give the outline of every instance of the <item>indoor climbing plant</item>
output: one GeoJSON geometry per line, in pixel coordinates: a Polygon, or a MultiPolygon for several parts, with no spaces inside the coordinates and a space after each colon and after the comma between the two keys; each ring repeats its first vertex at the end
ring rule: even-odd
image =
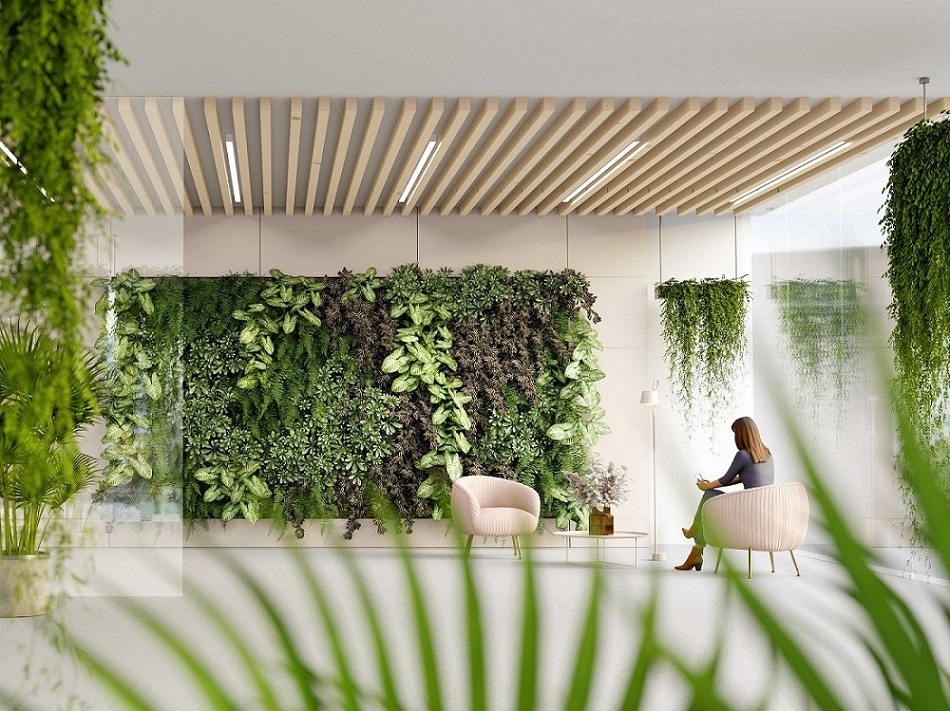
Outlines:
{"type": "Polygon", "coordinates": [[[657,285],[657,295],[663,302],[661,311],[662,333],[673,393],[680,403],[687,422],[691,423],[696,410],[703,403],[715,416],[732,397],[735,380],[739,376],[747,346],[745,325],[751,287],[745,279],[706,279],[698,280],[669,280],[657,285]]]}
{"type": "Polygon", "coordinates": [[[946,424],[950,408],[950,303],[950,141],[950,123],[945,112],[937,121],[921,121],[907,131],[888,162],[889,174],[881,223],[885,237],[884,248],[888,258],[887,276],[893,298],[887,310],[894,323],[890,341],[894,353],[897,392],[914,420],[914,429],[922,444],[930,449],[945,487],[950,488],[950,442],[946,424]]]}
{"type": "MultiPolygon", "coordinates": [[[[79,0],[70,3],[6,2],[0,15],[0,196],[0,244],[4,267],[0,272],[0,295],[4,307],[44,325],[64,346],[66,359],[80,359],[83,316],[80,283],[75,268],[87,228],[105,214],[85,183],[85,174],[93,174],[104,158],[100,145],[102,137],[102,118],[98,110],[108,77],[107,64],[122,59],[107,36],[105,3],[101,0],[79,0]]],[[[69,370],[66,366],[62,378],[68,379],[69,370]]]]}
{"type": "Polygon", "coordinates": [[[866,325],[865,284],[853,280],[799,278],[773,281],[768,286],[769,298],[775,302],[782,334],[795,368],[798,383],[804,386],[816,410],[824,410],[828,406],[839,406],[845,401],[848,390],[862,365],[861,357],[865,345],[866,325]],[[831,394],[833,402],[829,403],[826,394],[831,394]]]}

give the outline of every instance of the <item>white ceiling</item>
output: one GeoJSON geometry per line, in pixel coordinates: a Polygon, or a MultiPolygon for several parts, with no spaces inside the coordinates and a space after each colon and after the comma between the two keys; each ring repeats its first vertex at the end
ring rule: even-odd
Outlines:
{"type": "Polygon", "coordinates": [[[159,0],[112,0],[112,37],[131,65],[114,69],[114,94],[136,96],[402,96],[707,97],[919,97],[918,77],[930,76],[929,96],[950,96],[950,2],[946,0],[442,0],[159,0]]]}
{"type": "MultiPolygon", "coordinates": [[[[920,75],[932,78],[926,93],[931,107],[946,108],[950,90],[950,0],[916,2],[695,0],[566,2],[562,0],[406,1],[332,0],[264,3],[250,0],[113,0],[110,35],[130,64],[113,67],[107,112],[116,129],[118,166],[96,177],[97,191],[120,213],[232,212],[224,174],[222,135],[234,133],[244,158],[241,180],[246,182],[245,212],[258,208],[351,213],[379,209],[388,215],[424,140],[451,129],[463,105],[454,144],[443,149],[445,164],[417,194],[424,213],[434,210],[546,212],[632,136],[651,144],[625,171],[605,185],[596,212],[728,210],[731,198],[840,140],[854,141],[848,152],[747,203],[744,210],[760,210],[809,189],[812,178],[847,164],[866,165],[919,117],[920,75]],[[571,133],[557,133],[555,114],[527,129],[542,99],[558,106],[584,106],[571,133]],[[788,114],[752,131],[754,116],[734,125],[724,107],[765,106],[770,101],[788,114]],[[422,117],[440,97],[445,97],[445,117],[430,125],[422,117]],[[419,107],[399,132],[396,113],[409,102],[419,107]]],[[[590,199],[580,214],[596,209],[590,199]]]]}

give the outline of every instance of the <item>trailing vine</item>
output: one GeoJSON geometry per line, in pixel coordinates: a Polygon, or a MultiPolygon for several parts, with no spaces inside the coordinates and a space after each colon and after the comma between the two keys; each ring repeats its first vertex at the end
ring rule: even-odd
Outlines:
{"type": "MultiPolygon", "coordinates": [[[[67,360],[76,358],[81,351],[81,331],[84,311],[81,305],[81,285],[74,268],[87,228],[105,214],[85,184],[85,171],[95,175],[97,166],[105,160],[101,149],[102,119],[98,110],[108,78],[107,64],[123,59],[107,37],[105,3],[100,0],[78,0],[68,3],[6,2],[0,15],[0,137],[6,149],[0,158],[0,242],[4,264],[0,276],[0,294],[5,306],[41,324],[64,345],[67,360]]],[[[63,371],[68,375],[71,365],[66,364],[63,371]]]]}
{"type": "Polygon", "coordinates": [[[698,407],[703,401],[715,417],[732,398],[735,380],[739,376],[747,346],[745,327],[748,304],[751,298],[749,283],[744,279],[707,279],[698,280],[669,280],[657,285],[657,294],[663,301],[661,316],[665,355],[670,371],[669,378],[674,396],[680,402],[686,422],[690,425],[698,407]]]}
{"type": "Polygon", "coordinates": [[[950,439],[946,425],[950,407],[950,286],[950,129],[946,111],[941,120],[920,122],[907,131],[888,162],[889,172],[881,225],[885,234],[884,248],[888,258],[887,276],[893,297],[887,310],[894,323],[890,339],[894,354],[898,400],[912,420],[921,445],[928,449],[937,467],[946,490],[950,491],[950,439]]]}
{"type": "Polygon", "coordinates": [[[861,365],[861,357],[866,341],[866,325],[865,284],[852,280],[816,279],[797,278],[790,280],[775,280],[768,286],[769,297],[776,303],[783,338],[794,363],[797,380],[810,395],[817,415],[828,407],[826,393],[831,393],[838,405],[846,401],[847,394],[861,365]]]}

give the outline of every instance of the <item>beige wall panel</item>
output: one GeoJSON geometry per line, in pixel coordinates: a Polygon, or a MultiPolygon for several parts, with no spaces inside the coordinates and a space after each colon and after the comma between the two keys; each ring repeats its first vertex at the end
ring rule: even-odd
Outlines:
{"type": "Polygon", "coordinates": [[[429,268],[451,267],[457,271],[465,267],[481,263],[505,266],[512,270],[530,269],[559,271],[567,267],[567,244],[565,218],[558,216],[533,217],[489,216],[474,219],[454,215],[442,216],[429,215],[420,219],[419,230],[419,265],[429,268]]]}
{"type": "Polygon", "coordinates": [[[245,273],[258,274],[260,266],[260,217],[235,214],[231,216],[197,216],[185,218],[185,239],[184,243],[185,273],[189,276],[219,276],[234,273],[245,273]]]}
{"type": "Polygon", "coordinates": [[[110,222],[107,218],[98,223],[89,225],[82,246],[77,263],[82,277],[107,277],[111,275],[112,259],[112,243],[110,233],[110,222]]]}
{"type": "Polygon", "coordinates": [[[115,243],[115,260],[114,268],[117,273],[133,267],[145,276],[182,274],[184,259],[183,216],[135,216],[124,218],[112,218],[111,230],[115,243]]]}
{"type": "MultiPolygon", "coordinates": [[[[601,437],[593,449],[605,460],[626,465],[630,496],[625,503],[613,510],[616,528],[626,530],[639,530],[652,532],[652,469],[650,465],[651,429],[649,408],[639,406],[640,392],[650,386],[647,374],[647,353],[644,347],[608,348],[598,354],[598,362],[606,374],[605,378],[597,383],[605,413],[605,421],[611,428],[611,432],[601,437]]],[[[649,542],[645,539],[640,542],[643,548],[649,542]]],[[[622,545],[633,545],[628,539],[622,545]]]]}
{"type": "MultiPolygon", "coordinates": [[[[734,279],[737,270],[735,244],[735,221],[733,217],[681,216],[669,215],[662,217],[660,223],[662,271],[661,280],[673,278],[681,280],[724,276],[734,279]]],[[[740,252],[738,276],[743,276],[742,256],[740,252]]]]}
{"type": "Polygon", "coordinates": [[[608,348],[647,347],[647,318],[646,299],[649,292],[652,296],[652,284],[647,277],[594,277],[590,279],[592,293],[597,297],[594,308],[602,320],[595,325],[602,344],[608,348]]]}
{"type": "Polygon", "coordinates": [[[416,219],[414,215],[403,217],[320,215],[310,217],[274,215],[263,219],[261,224],[262,270],[265,275],[273,267],[290,274],[323,275],[335,275],[344,268],[358,273],[374,266],[381,275],[388,274],[393,267],[416,261],[416,219]]]}
{"type": "Polygon", "coordinates": [[[651,272],[653,266],[649,259],[648,243],[650,231],[656,229],[657,218],[653,215],[638,217],[632,215],[618,216],[583,216],[569,215],[567,219],[568,239],[568,266],[590,277],[645,276],[651,272]]]}

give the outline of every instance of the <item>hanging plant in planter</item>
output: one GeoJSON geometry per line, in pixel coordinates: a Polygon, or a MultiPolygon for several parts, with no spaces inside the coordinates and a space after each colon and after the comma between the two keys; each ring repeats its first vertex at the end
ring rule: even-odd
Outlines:
{"type": "Polygon", "coordinates": [[[890,171],[881,225],[885,234],[884,248],[888,257],[887,277],[893,295],[887,311],[895,324],[889,340],[894,351],[898,397],[912,419],[921,443],[929,448],[946,487],[950,487],[950,440],[945,429],[950,400],[950,238],[950,120],[920,122],[909,129],[888,162],[890,171]]]}
{"type": "Polygon", "coordinates": [[[788,351],[795,365],[795,372],[799,382],[810,395],[817,415],[828,403],[826,394],[830,393],[839,406],[846,400],[847,393],[862,365],[861,357],[866,337],[865,284],[852,280],[816,279],[797,278],[789,280],[775,280],[769,286],[769,297],[776,303],[780,325],[788,351]]]}
{"type": "Polygon", "coordinates": [[[734,383],[740,372],[747,345],[745,325],[751,287],[745,279],[709,279],[680,281],[671,279],[657,285],[657,296],[663,300],[661,316],[665,355],[669,368],[673,395],[679,401],[688,425],[692,423],[694,414],[701,403],[705,403],[715,416],[732,397],[734,383]]]}

